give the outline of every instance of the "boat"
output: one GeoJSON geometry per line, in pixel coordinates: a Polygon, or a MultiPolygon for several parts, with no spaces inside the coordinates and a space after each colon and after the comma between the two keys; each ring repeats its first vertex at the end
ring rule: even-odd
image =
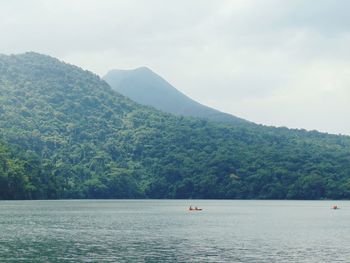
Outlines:
{"type": "Polygon", "coordinates": [[[336,205],[334,205],[330,208],[336,210],[337,209],[341,209],[336,205]]]}
{"type": "Polygon", "coordinates": [[[201,211],[204,209],[200,208],[194,207],[193,209],[191,205],[188,210],[191,211],[201,211]]]}

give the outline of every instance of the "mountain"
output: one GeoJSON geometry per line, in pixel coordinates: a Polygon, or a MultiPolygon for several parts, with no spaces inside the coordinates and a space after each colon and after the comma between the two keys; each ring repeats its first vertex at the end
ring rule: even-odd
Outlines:
{"type": "Polygon", "coordinates": [[[350,198],[350,137],[325,134],[314,131],[294,130],[239,123],[232,125],[193,118],[182,117],[160,112],[151,107],[141,106],[115,91],[95,74],[65,63],[51,57],[31,52],[19,55],[0,55],[0,142],[0,199],[94,198],[239,198],[286,199],[350,198]]]}
{"type": "Polygon", "coordinates": [[[142,67],[132,70],[110,70],[103,78],[113,89],[140,104],[151,106],[159,110],[177,115],[203,118],[219,122],[232,123],[242,123],[247,121],[229,114],[221,112],[212,108],[203,105],[193,100],[182,93],[161,77],[146,67],[142,67]]]}

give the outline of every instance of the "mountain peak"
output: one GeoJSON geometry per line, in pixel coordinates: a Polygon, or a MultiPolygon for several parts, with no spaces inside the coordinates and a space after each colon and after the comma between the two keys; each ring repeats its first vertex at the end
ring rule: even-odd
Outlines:
{"type": "Polygon", "coordinates": [[[201,104],[193,100],[178,90],[163,78],[147,67],[140,67],[130,70],[110,70],[103,78],[112,88],[127,97],[141,104],[154,107],[159,110],[177,115],[197,117],[202,118],[209,119],[214,121],[230,123],[247,122],[244,120],[229,114],[221,112],[201,104]]]}
{"type": "Polygon", "coordinates": [[[154,73],[151,69],[145,66],[140,66],[142,67],[138,67],[134,69],[134,71],[145,72],[149,72],[154,73]]]}
{"type": "Polygon", "coordinates": [[[107,74],[105,76],[107,77],[113,75],[113,78],[117,78],[120,77],[124,78],[130,75],[141,75],[139,74],[146,75],[157,75],[156,73],[149,68],[145,66],[141,66],[143,67],[139,67],[131,69],[115,69],[109,70],[107,74]]]}
{"type": "Polygon", "coordinates": [[[47,55],[32,51],[27,52],[18,54],[11,54],[11,56],[19,58],[34,59],[49,59],[53,60],[58,61],[58,59],[47,55]]]}

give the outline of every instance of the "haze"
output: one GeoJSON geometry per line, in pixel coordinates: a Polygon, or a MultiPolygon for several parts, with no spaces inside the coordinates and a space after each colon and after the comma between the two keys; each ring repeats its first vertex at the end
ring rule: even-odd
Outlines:
{"type": "Polygon", "coordinates": [[[0,30],[1,34],[0,53],[8,54],[34,51],[50,55],[102,75],[112,68],[125,69],[147,66],[162,76],[182,92],[201,103],[258,123],[295,128],[315,129],[331,133],[350,134],[350,123],[347,118],[350,111],[350,18],[348,14],[350,2],[345,0],[291,1],[266,0],[262,1],[158,1],[154,0],[140,1],[85,1],[81,0],[69,1],[5,1],[0,1],[0,30]]]}

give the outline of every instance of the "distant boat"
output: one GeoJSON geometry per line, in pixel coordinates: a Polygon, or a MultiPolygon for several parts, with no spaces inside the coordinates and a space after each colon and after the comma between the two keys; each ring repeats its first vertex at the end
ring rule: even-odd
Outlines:
{"type": "Polygon", "coordinates": [[[202,211],[203,209],[195,207],[193,209],[191,205],[188,210],[191,211],[202,211]]]}

